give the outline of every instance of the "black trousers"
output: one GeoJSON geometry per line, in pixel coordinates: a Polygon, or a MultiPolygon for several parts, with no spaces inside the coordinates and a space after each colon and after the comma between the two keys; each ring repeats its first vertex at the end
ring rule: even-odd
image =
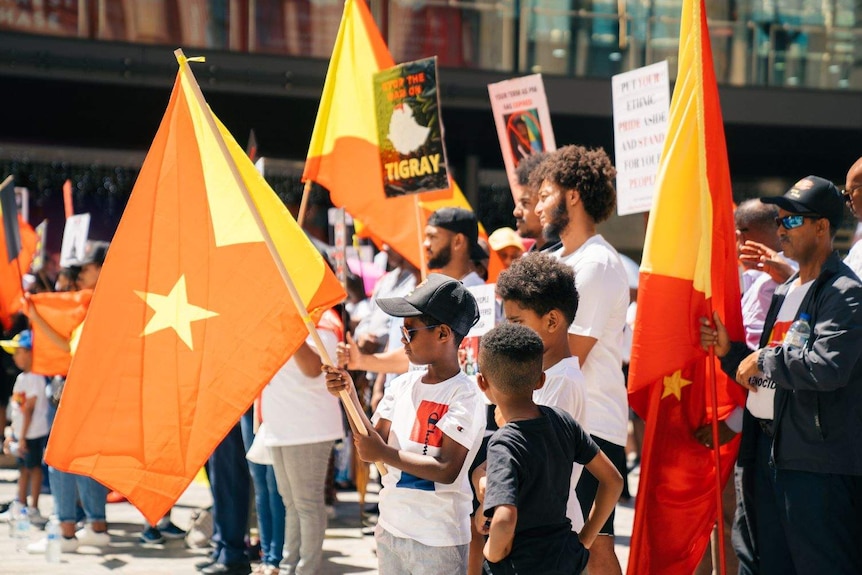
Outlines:
{"type": "Polygon", "coordinates": [[[857,575],[862,573],[862,477],[854,476],[779,469],[770,464],[771,438],[762,433],[758,441],[754,472],[754,503],[756,519],[756,536],[761,575],[806,575],[814,573],[827,573],[831,575],[857,575]]]}

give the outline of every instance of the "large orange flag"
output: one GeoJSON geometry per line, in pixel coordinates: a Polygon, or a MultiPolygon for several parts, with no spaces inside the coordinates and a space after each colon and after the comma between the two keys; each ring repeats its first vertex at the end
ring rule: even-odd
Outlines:
{"type": "Polygon", "coordinates": [[[33,339],[33,360],[31,369],[35,373],[46,375],[67,375],[72,355],[67,345],[60,345],[71,341],[74,332],[82,323],[86,315],[92,295],[91,289],[72,292],[45,292],[30,296],[30,310],[33,339]],[[40,320],[32,316],[37,313],[40,320]]]}
{"type": "MultiPolygon", "coordinates": [[[[420,230],[424,229],[423,211],[413,195],[386,199],[379,156],[379,147],[373,86],[373,74],[395,65],[364,0],[346,0],[342,19],[329,66],[302,179],[314,181],[328,189],[333,204],[344,208],[355,218],[360,220],[373,237],[392,246],[418,268],[422,264],[420,230]]],[[[453,190],[421,195],[420,200],[452,198],[450,205],[458,205],[467,201],[454,184],[453,190]]]]}
{"type": "Polygon", "coordinates": [[[16,258],[11,261],[7,260],[6,237],[5,233],[0,232],[0,275],[0,322],[5,330],[12,326],[12,317],[22,310],[22,299],[23,295],[22,278],[28,271],[35,253],[38,236],[32,227],[18,213],[18,225],[20,233],[21,248],[16,258]]]}
{"type": "MultiPolygon", "coordinates": [[[[710,307],[718,310],[733,339],[743,339],[729,169],[720,107],[703,0],[685,0],[682,12],[678,76],[671,103],[668,133],[661,159],[641,269],[629,384],[630,405],[647,421],[628,574],[691,575],[702,556],[717,516],[714,454],[694,440],[692,431],[712,420],[707,384],[708,360],[700,345],[698,318],[709,315],[710,307]]],[[[718,417],[722,418],[745,401],[740,387],[718,372],[718,417]]],[[[721,480],[726,482],[736,458],[739,441],[732,441],[721,449],[721,480]]]]}
{"type": "Polygon", "coordinates": [[[304,319],[337,303],[345,296],[333,274],[236,142],[209,110],[185,58],[179,55],[180,68],[164,118],[142,168],[103,267],[72,364],[47,451],[47,462],[60,469],[89,476],[124,494],[153,524],[171,508],[214,449],[273,375],[308,335],[304,319]],[[308,310],[295,308],[279,269],[283,264],[308,310]]]}

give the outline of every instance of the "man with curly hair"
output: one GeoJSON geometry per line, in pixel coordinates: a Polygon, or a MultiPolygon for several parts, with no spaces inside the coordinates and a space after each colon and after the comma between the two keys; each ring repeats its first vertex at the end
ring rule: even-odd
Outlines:
{"type": "MultiPolygon", "coordinates": [[[[625,445],[627,437],[628,403],[622,368],[623,331],[629,299],[629,288],[625,270],[617,252],[596,230],[596,226],[609,218],[615,208],[616,194],[613,184],[616,171],[603,149],[590,149],[570,144],[552,153],[531,175],[531,182],[538,186],[539,194],[535,210],[547,235],[559,235],[563,246],[552,254],[573,268],[580,301],[575,318],[568,330],[570,352],[579,359],[586,380],[587,402],[586,426],[595,441],[615,465],[621,475],[625,474],[625,445]]],[[[613,512],[592,547],[588,570],[591,575],[620,575],[621,569],[614,549],[613,512]]],[[[584,516],[588,516],[594,501],[598,482],[586,471],[578,483],[576,491],[584,516]]]]}

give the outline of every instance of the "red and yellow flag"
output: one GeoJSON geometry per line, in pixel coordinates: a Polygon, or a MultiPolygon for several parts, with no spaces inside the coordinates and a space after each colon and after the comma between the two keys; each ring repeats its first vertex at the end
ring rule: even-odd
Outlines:
{"type": "MultiPolygon", "coordinates": [[[[714,453],[694,440],[693,431],[712,420],[707,384],[708,358],[700,346],[699,319],[716,308],[734,340],[743,338],[730,180],[723,126],[703,0],[685,0],[682,11],[678,75],[671,104],[668,133],[661,159],[641,269],[629,384],[630,405],[647,421],[628,574],[691,574],[702,556],[717,515],[714,453]]],[[[735,406],[744,404],[742,389],[718,371],[718,417],[724,419],[735,406]]],[[[727,480],[736,458],[738,440],[721,448],[721,483],[727,480]]]]}
{"type": "Polygon", "coordinates": [[[30,296],[30,310],[33,339],[33,355],[32,372],[45,375],[67,375],[72,356],[66,344],[73,338],[73,333],[84,321],[92,296],[93,291],[88,289],[74,292],[45,292],[30,296]],[[38,314],[40,320],[31,316],[38,314]]]}
{"type": "MultiPolygon", "coordinates": [[[[367,228],[367,234],[390,245],[417,267],[422,264],[420,238],[426,217],[416,204],[416,198],[409,196],[390,198],[385,197],[380,160],[373,82],[373,75],[378,71],[392,67],[395,63],[385,44],[364,0],[347,0],[329,66],[302,179],[316,182],[328,189],[333,205],[343,207],[367,228]]],[[[449,198],[447,205],[470,205],[454,184],[452,190],[421,195],[419,201],[449,198]]]]}
{"type": "Polygon", "coordinates": [[[153,524],[171,508],[211,453],[272,376],[306,338],[305,315],[316,315],[343,299],[344,293],[333,274],[236,142],[207,107],[185,58],[179,55],[180,68],[164,118],[142,168],[103,267],[72,364],[47,451],[47,462],[62,470],[88,475],[125,495],[153,524]],[[277,266],[285,267],[307,309],[296,309],[277,266]],[[278,258],[267,248],[267,235],[278,258]]]}
{"type": "Polygon", "coordinates": [[[29,270],[36,248],[38,238],[33,228],[18,214],[18,224],[20,235],[21,247],[15,259],[9,261],[6,257],[6,237],[5,233],[0,232],[0,282],[0,322],[5,330],[10,329],[13,316],[22,310],[22,301],[23,295],[22,278],[29,270]]]}

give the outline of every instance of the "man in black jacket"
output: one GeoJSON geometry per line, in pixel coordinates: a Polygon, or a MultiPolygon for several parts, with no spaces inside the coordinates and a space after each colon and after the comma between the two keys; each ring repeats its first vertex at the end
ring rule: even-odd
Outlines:
{"type": "Polygon", "coordinates": [[[850,575],[862,572],[862,386],[862,281],[834,254],[831,243],[844,215],[844,201],[833,183],[811,175],[797,182],[784,196],[761,200],[779,207],[780,241],[785,255],[799,262],[799,272],[776,290],[766,319],[759,349],[753,352],[742,342],[730,342],[726,331],[716,315],[714,328],[704,319],[701,335],[703,345],[714,345],[716,354],[722,358],[722,368],[750,391],[744,420],[740,463],[753,478],[755,497],[754,519],[761,574],[825,573],[850,575]],[[801,347],[790,345],[783,339],[792,322],[804,315],[810,317],[811,335],[801,347]]]}

